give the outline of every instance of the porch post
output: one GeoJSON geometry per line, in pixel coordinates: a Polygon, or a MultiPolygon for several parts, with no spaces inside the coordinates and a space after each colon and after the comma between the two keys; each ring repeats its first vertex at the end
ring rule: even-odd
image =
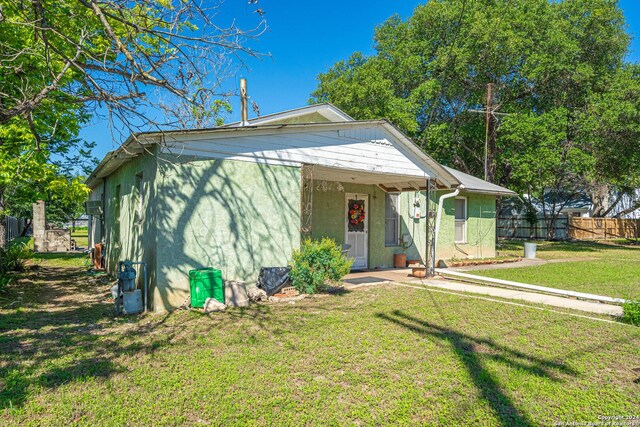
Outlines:
{"type": "Polygon", "coordinates": [[[426,195],[427,210],[426,217],[426,258],[427,276],[430,277],[435,276],[435,212],[433,208],[432,198],[434,197],[436,188],[436,183],[435,179],[427,178],[426,181],[426,186],[427,190],[426,195]]]}
{"type": "Polygon", "coordinates": [[[312,226],[313,194],[313,166],[306,164],[302,166],[301,170],[300,219],[300,227],[301,241],[311,236],[312,226]]]}

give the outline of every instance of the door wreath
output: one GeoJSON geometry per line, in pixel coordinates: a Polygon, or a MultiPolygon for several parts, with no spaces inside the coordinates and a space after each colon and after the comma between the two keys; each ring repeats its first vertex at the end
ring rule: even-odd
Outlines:
{"type": "Polygon", "coordinates": [[[364,201],[355,199],[349,199],[348,219],[349,231],[364,231],[364,223],[366,216],[364,201]]]}

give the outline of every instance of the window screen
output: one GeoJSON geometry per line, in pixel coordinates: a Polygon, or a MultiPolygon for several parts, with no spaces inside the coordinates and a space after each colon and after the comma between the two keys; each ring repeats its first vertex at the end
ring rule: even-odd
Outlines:
{"type": "Polygon", "coordinates": [[[467,208],[466,204],[468,199],[462,198],[456,198],[455,201],[455,220],[454,241],[457,243],[466,243],[466,226],[467,208]]]}
{"type": "Polygon", "coordinates": [[[399,239],[399,212],[398,208],[399,198],[399,193],[386,193],[385,198],[385,246],[397,246],[399,239]]]}
{"type": "Polygon", "coordinates": [[[455,199],[455,219],[458,220],[466,220],[466,199],[455,199]]]}

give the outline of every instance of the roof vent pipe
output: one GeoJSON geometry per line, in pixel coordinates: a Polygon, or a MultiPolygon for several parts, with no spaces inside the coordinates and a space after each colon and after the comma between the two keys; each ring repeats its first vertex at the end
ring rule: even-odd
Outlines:
{"type": "Polygon", "coordinates": [[[248,106],[247,83],[245,78],[240,78],[240,85],[241,107],[241,121],[240,126],[245,126],[249,125],[248,116],[248,106]]]}

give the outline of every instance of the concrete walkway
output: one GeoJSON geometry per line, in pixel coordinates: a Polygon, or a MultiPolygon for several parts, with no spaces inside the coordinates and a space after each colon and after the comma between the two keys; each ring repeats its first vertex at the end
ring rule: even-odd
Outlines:
{"type": "Polygon", "coordinates": [[[577,298],[577,299],[601,303],[620,304],[625,303],[624,299],[569,290],[530,284],[519,282],[476,275],[458,271],[452,271],[448,269],[435,269],[436,273],[448,279],[480,285],[504,287],[526,292],[535,292],[549,294],[562,297],[577,298]]]}
{"type": "Polygon", "coordinates": [[[469,265],[457,267],[448,267],[447,270],[458,271],[488,270],[499,269],[505,269],[538,266],[551,263],[557,263],[581,261],[586,261],[591,260],[594,258],[586,257],[575,257],[573,258],[553,259],[549,260],[539,259],[522,259],[516,262],[474,265],[469,265]]]}
{"type": "Polygon", "coordinates": [[[459,292],[464,292],[522,301],[539,304],[582,311],[591,313],[618,316],[622,316],[622,309],[620,306],[556,296],[532,292],[479,285],[467,284],[448,280],[436,279],[423,279],[421,280],[413,280],[409,283],[420,284],[431,287],[459,292]]]}
{"type": "Polygon", "coordinates": [[[607,304],[527,291],[502,288],[490,286],[469,284],[445,279],[417,279],[411,276],[411,269],[390,269],[386,270],[371,270],[351,273],[342,280],[347,287],[356,287],[387,283],[394,284],[417,284],[455,292],[464,292],[538,304],[542,304],[554,307],[565,308],[591,313],[618,316],[622,316],[622,308],[617,305],[607,304]]]}

